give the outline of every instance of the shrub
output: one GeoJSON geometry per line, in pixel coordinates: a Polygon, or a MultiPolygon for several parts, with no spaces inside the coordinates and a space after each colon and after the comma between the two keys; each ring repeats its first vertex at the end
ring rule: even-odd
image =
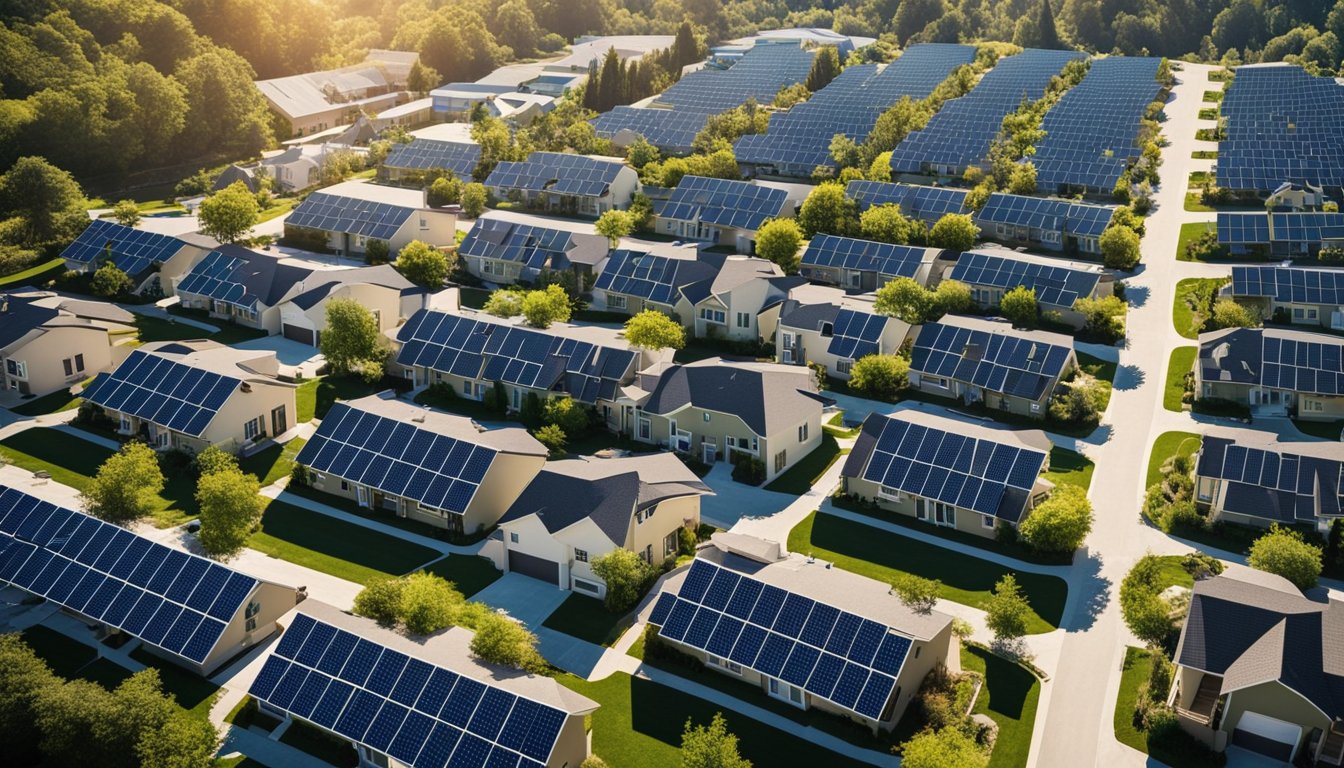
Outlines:
{"type": "Polygon", "coordinates": [[[1103,232],[1098,242],[1103,258],[1104,265],[1109,268],[1121,270],[1131,270],[1138,264],[1140,257],[1140,237],[1134,230],[1124,226],[1111,226],[1103,232]]]}
{"type": "Polygon", "coordinates": [[[1139,639],[1152,646],[1161,646],[1167,643],[1175,630],[1171,605],[1160,595],[1165,586],[1162,582],[1162,564],[1159,557],[1151,554],[1141,558],[1124,578],[1120,588],[1119,599],[1123,618],[1132,633],[1139,639]]]}
{"type": "Polygon", "coordinates": [[[1216,232],[1208,231],[1188,242],[1186,246],[1186,255],[1189,259],[1197,261],[1209,261],[1228,257],[1228,250],[1226,246],[1219,243],[1216,232]]]}
{"type": "Polygon", "coordinates": [[[102,464],[83,494],[85,505],[90,513],[106,521],[118,524],[128,523],[146,515],[151,511],[165,482],[155,451],[143,442],[134,441],[125,444],[102,464]]]}
{"type": "Polygon", "coordinates": [[[547,424],[540,427],[533,432],[534,437],[547,448],[552,457],[563,455],[567,441],[567,437],[563,429],[553,424],[547,424]]]}
{"type": "Polygon", "coordinates": [[[917,613],[926,614],[931,612],[936,604],[941,585],[940,581],[923,578],[910,573],[901,573],[891,581],[891,587],[902,603],[917,613]]]}
{"type": "Polygon", "coordinates": [[[373,619],[383,626],[395,626],[399,620],[401,608],[401,599],[404,582],[400,579],[388,578],[369,584],[356,595],[353,607],[354,614],[373,619]]]}
{"type": "Polygon", "coordinates": [[[892,400],[909,385],[909,361],[904,358],[893,355],[872,354],[858,359],[851,367],[849,384],[851,388],[869,398],[885,400],[892,400]]]}
{"type": "Polygon", "coordinates": [[[1251,545],[1248,563],[1251,567],[1281,576],[1303,591],[1316,586],[1322,569],[1322,548],[1305,541],[1300,532],[1275,525],[1251,545]]]}
{"type": "Polygon", "coordinates": [[[1003,317],[1009,320],[1015,328],[1031,328],[1035,326],[1038,315],[1038,307],[1035,290],[1022,286],[1018,286],[1005,294],[1000,301],[999,310],[1003,317]]]}
{"type": "Polygon", "coordinates": [[[545,403],[543,411],[543,418],[546,423],[559,427],[567,438],[575,438],[582,437],[589,429],[592,416],[589,408],[568,396],[550,398],[545,403]]]}
{"type": "Polygon", "coordinates": [[[735,481],[754,486],[760,485],[765,479],[765,465],[763,461],[749,455],[738,453],[733,461],[734,467],[732,473],[732,477],[735,481]]]}
{"type": "Polygon", "coordinates": [[[798,252],[802,242],[802,232],[797,222],[789,217],[782,219],[772,219],[764,223],[757,232],[756,245],[756,255],[777,264],[784,273],[792,273],[797,271],[799,260],[798,252]]]}
{"type": "Polygon", "coordinates": [[[641,598],[644,588],[651,581],[653,574],[653,567],[632,551],[620,547],[594,559],[591,564],[593,573],[604,581],[607,589],[604,604],[609,612],[618,613],[631,609],[641,598]]]}
{"type": "Polygon", "coordinates": [[[537,673],[545,671],[547,665],[536,649],[537,638],[521,624],[501,614],[491,611],[481,617],[474,628],[475,633],[470,643],[471,652],[485,661],[537,673]]]}
{"type": "Polygon", "coordinates": [[[1009,642],[1022,637],[1026,632],[1026,623],[1030,613],[1029,601],[1022,595],[1014,575],[1010,573],[1002,577],[995,585],[992,596],[985,602],[986,623],[998,642],[1009,642]]]}
{"type": "Polygon", "coordinates": [[[1260,319],[1257,313],[1244,305],[1229,298],[1221,298],[1214,303],[1211,320],[1212,327],[1217,329],[1237,327],[1252,328],[1260,325],[1260,319]]]}
{"type": "Polygon", "coordinates": [[[1056,488],[1049,499],[1033,510],[1020,526],[1020,534],[1036,551],[1069,553],[1080,547],[1091,529],[1093,521],[1093,510],[1085,492],[1081,487],[1073,485],[1063,485],[1056,488]]]}

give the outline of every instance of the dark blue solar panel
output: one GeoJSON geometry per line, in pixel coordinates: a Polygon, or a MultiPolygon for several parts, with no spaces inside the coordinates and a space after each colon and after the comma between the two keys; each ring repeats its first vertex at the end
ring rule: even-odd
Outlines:
{"type": "Polygon", "coordinates": [[[486,691],[486,687],[477,681],[461,677],[449,700],[440,714],[440,718],[448,723],[465,729],[473,712],[486,691]]]}
{"type": "Polygon", "coordinates": [[[812,599],[789,593],[781,610],[772,627],[773,630],[788,637],[795,638],[799,635],[815,603],[812,599]]]}
{"type": "Polygon", "coordinates": [[[384,703],[361,740],[377,751],[386,752],[392,740],[409,713],[408,709],[394,702],[389,701],[384,703]]]}
{"type": "Polygon", "coordinates": [[[741,665],[750,667],[754,665],[756,659],[759,654],[768,633],[765,629],[748,623],[743,628],[730,656],[730,660],[741,665]]]}
{"type": "Polygon", "coordinates": [[[137,417],[199,438],[230,393],[241,385],[241,379],[211,372],[203,373],[193,366],[143,351],[136,350],[112,372],[99,375],[99,384],[84,393],[85,399],[111,410],[137,417]],[[182,378],[190,374],[201,376],[202,383],[184,399],[174,393],[182,378]]]}
{"type": "Polygon", "coordinates": [[[660,626],[664,624],[671,612],[676,602],[675,596],[667,592],[659,594],[653,610],[650,615],[648,623],[660,626]]]}
{"type": "Polygon", "coordinates": [[[336,195],[324,192],[311,193],[290,213],[285,222],[286,226],[341,233],[388,241],[412,215],[416,215],[418,208],[370,201],[336,195]]]}
{"type": "Polygon", "coordinates": [[[894,679],[883,674],[873,673],[868,679],[855,705],[854,709],[861,714],[874,719],[879,719],[896,683],[894,679]]]}
{"type": "Polygon", "coordinates": [[[185,245],[174,237],[127,227],[110,220],[96,219],[61,253],[62,259],[95,269],[105,260],[110,260],[120,269],[134,278],[154,264],[165,262],[185,245]]]}
{"type": "Polygon", "coordinates": [[[289,668],[290,662],[275,656],[267,658],[261,670],[257,675],[249,689],[251,695],[264,700],[269,700],[271,693],[289,668]]]}
{"type": "Polygon", "coordinates": [[[315,708],[310,719],[314,722],[331,730],[356,689],[352,686],[339,680],[332,680],[327,689],[315,708]]]}
{"type": "Polygon", "coordinates": [[[486,691],[470,721],[467,727],[469,732],[491,741],[497,737],[517,697],[499,689],[491,688],[486,691]]]}
{"type": "Polygon", "coordinates": [[[721,615],[719,612],[706,608],[700,608],[696,613],[682,641],[690,645],[701,647],[705,646],[721,615]]]}
{"type": "Polygon", "coordinates": [[[805,644],[799,643],[794,645],[792,652],[781,673],[782,679],[796,686],[803,687],[807,682],[822,652],[805,644]]]}
{"type": "Polygon", "coordinates": [[[526,161],[506,161],[498,163],[484,182],[487,187],[502,191],[517,190],[526,193],[547,193],[556,195],[598,197],[606,195],[625,165],[614,159],[600,159],[582,155],[551,152],[532,152],[526,161]]]}
{"type": "Polygon", "coordinates": [[[289,707],[292,713],[302,718],[309,719],[329,685],[331,679],[319,674],[310,674],[289,707]]]}
{"type": "Polygon", "coordinates": [[[367,691],[356,690],[337,721],[334,730],[338,733],[354,740],[360,740],[378,712],[385,700],[367,691]]]}
{"type": "Polygon", "coordinates": [[[752,623],[765,627],[773,626],[775,619],[783,605],[788,593],[781,589],[770,585],[765,585],[749,618],[752,623]]]}
{"type": "Polygon", "coordinates": [[[365,687],[373,692],[383,696],[389,695],[410,659],[407,655],[391,650],[385,650],[365,683],[365,687]]]}
{"type": "Polygon", "coordinates": [[[479,768],[485,765],[492,747],[490,743],[470,733],[464,734],[448,764],[452,768],[479,768]]]}
{"type": "Polygon", "coordinates": [[[463,734],[460,730],[437,722],[425,743],[415,762],[416,768],[441,768],[445,765],[463,734]]]}
{"type": "Polygon", "coordinates": [[[692,564],[678,594],[682,598],[696,602],[701,601],[712,582],[718,569],[700,560],[695,560],[692,564]]]}
{"type": "Polygon", "coordinates": [[[740,619],[748,619],[763,589],[764,584],[750,579],[741,580],[726,608],[726,612],[740,619]]]}
{"type": "Polygon", "coordinates": [[[778,677],[794,645],[794,642],[780,635],[770,633],[765,639],[760,653],[752,666],[762,674],[773,677],[778,677]]]}
{"type": "Polygon", "coordinates": [[[400,730],[390,746],[388,752],[394,758],[413,765],[416,757],[424,745],[424,740],[429,734],[434,724],[434,720],[417,712],[410,712],[402,725],[400,730]]]}
{"type": "Polygon", "coordinates": [[[661,629],[660,634],[670,639],[679,640],[685,635],[689,628],[696,611],[694,604],[684,600],[678,600],[671,612],[668,619],[661,629]]]}
{"type": "Polygon", "coordinates": [[[830,698],[834,702],[843,707],[853,709],[870,674],[869,670],[860,665],[851,662],[846,664],[844,669],[837,681],[830,698]]]}
{"type": "Polygon", "coordinates": [[[476,143],[445,141],[417,137],[405,144],[394,144],[383,163],[383,168],[401,170],[420,170],[441,169],[451,172],[456,178],[465,179],[470,177],[480,159],[480,147],[476,143]]]}

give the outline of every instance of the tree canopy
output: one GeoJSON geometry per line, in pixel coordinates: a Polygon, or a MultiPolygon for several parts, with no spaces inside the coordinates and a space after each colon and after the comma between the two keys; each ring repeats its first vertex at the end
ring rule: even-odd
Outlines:
{"type": "Polygon", "coordinates": [[[382,376],[382,366],[387,355],[387,343],[382,336],[376,319],[372,313],[355,299],[338,299],[328,301],[326,309],[326,327],[320,337],[320,349],[330,367],[337,373],[361,373],[376,380],[382,376]],[[375,368],[378,376],[371,376],[375,368]]]}
{"type": "Polygon", "coordinates": [[[424,287],[436,290],[442,288],[452,269],[449,256],[443,252],[419,240],[415,240],[402,247],[397,256],[394,266],[410,281],[424,287]]]}
{"type": "Polygon", "coordinates": [[[156,452],[144,442],[134,441],[125,444],[102,464],[83,493],[86,507],[90,513],[106,521],[124,525],[148,515],[153,509],[164,486],[164,476],[159,466],[156,452]]]}
{"type": "Polygon", "coordinates": [[[685,330],[681,325],[660,311],[649,309],[645,309],[630,318],[625,325],[625,338],[631,345],[645,349],[682,349],[685,345],[685,330]]]}
{"type": "Polygon", "coordinates": [[[202,233],[212,236],[222,243],[231,243],[240,239],[256,224],[259,213],[259,208],[256,197],[241,181],[235,181],[224,189],[209,196],[201,202],[198,214],[202,233]]]}
{"type": "Polygon", "coordinates": [[[796,221],[788,218],[767,220],[756,233],[756,255],[772,262],[778,266],[787,274],[796,272],[799,264],[799,251],[802,241],[802,233],[796,221]]]}

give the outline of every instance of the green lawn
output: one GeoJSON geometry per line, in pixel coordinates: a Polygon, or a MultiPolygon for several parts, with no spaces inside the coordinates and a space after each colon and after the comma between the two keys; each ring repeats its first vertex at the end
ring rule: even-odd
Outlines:
{"type": "Polygon", "coordinates": [[[977,672],[984,676],[985,683],[976,700],[973,713],[987,715],[998,724],[999,730],[988,768],[1024,768],[1027,764],[1040,692],[1040,682],[1034,674],[1020,665],[996,655],[978,646],[963,646],[961,652],[961,665],[963,670],[977,672]]]}
{"type": "Polygon", "coordinates": [[[19,415],[32,417],[71,410],[79,407],[82,398],[71,393],[68,387],[43,396],[24,401],[19,405],[9,410],[19,415]]]}
{"type": "Polygon", "coordinates": [[[1195,191],[1188,191],[1184,200],[1184,208],[1186,211],[1207,213],[1216,211],[1216,209],[1202,202],[1202,193],[1195,191]]]}
{"type": "Polygon", "coordinates": [[[40,283],[48,279],[54,278],[64,270],[64,260],[58,256],[54,258],[37,264],[27,269],[0,277],[0,287],[14,286],[40,283]]]}
{"type": "Polygon", "coordinates": [[[153,342],[213,338],[210,332],[189,324],[175,322],[164,318],[141,315],[136,315],[133,325],[137,328],[139,341],[145,343],[153,342]]]}
{"type": "Polygon", "coordinates": [[[1180,231],[1176,252],[1176,260],[1181,261],[1189,261],[1186,251],[1187,245],[1206,232],[1216,231],[1216,224],[1212,222],[1190,222],[1182,225],[1180,231]]]}
{"type": "Polygon", "coordinates": [[[294,460],[306,441],[302,438],[294,438],[283,444],[274,444],[263,450],[239,461],[240,468],[257,476],[264,487],[290,475],[294,465],[294,460]]]}
{"type": "Polygon", "coordinates": [[[364,584],[390,576],[398,576],[416,570],[437,557],[436,551],[371,529],[279,501],[273,501],[267,507],[262,519],[260,530],[250,537],[248,546],[261,552],[353,582],[364,584]]]}
{"type": "Polygon", "coordinates": [[[475,555],[459,554],[451,554],[427,566],[425,570],[453,582],[466,597],[470,598],[503,575],[487,558],[475,555]]]}
{"type": "Polygon", "coordinates": [[[633,616],[629,614],[614,614],[608,611],[601,600],[574,592],[543,622],[543,626],[600,646],[611,646],[633,622],[633,616]]]}
{"type": "Polygon", "coordinates": [[[1081,454],[1071,450],[1056,446],[1050,452],[1050,469],[1042,475],[1058,486],[1062,484],[1076,485],[1086,491],[1090,488],[1090,484],[1095,467],[1094,463],[1081,454]]]}
{"type": "Polygon", "coordinates": [[[296,197],[283,197],[273,199],[273,204],[258,215],[256,223],[258,224],[266,222],[288,213],[301,201],[296,197]]]}
{"type": "Polygon", "coordinates": [[[1048,633],[1058,627],[1066,601],[1067,584],[1056,576],[1021,572],[965,554],[842,518],[813,512],[789,533],[788,547],[790,551],[813,555],[833,562],[836,566],[886,583],[902,572],[941,581],[939,597],[978,608],[990,595],[994,584],[1007,573],[1014,572],[1024,594],[1032,605],[1033,613],[1028,622],[1028,634],[1048,633]]]}
{"type": "Polygon", "coordinates": [[[844,415],[843,412],[836,412],[823,426],[823,430],[828,434],[838,438],[852,438],[856,437],[862,427],[845,428],[843,420],[844,415]]]}
{"type": "Polygon", "coordinates": [[[1112,392],[1113,383],[1118,366],[1117,362],[1104,360],[1087,354],[1079,352],[1077,356],[1079,366],[1084,372],[1098,380],[1104,387],[1104,395],[1099,405],[1098,411],[1104,412],[1108,405],[1112,392]]]}
{"type": "Polygon", "coordinates": [[[1147,734],[1134,726],[1134,718],[1140,685],[1148,680],[1152,670],[1152,659],[1148,650],[1134,647],[1127,647],[1124,662],[1122,676],[1116,702],[1113,723],[1115,738],[1122,743],[1147,754],[1147,734]]]}
{"type": "Polygon", "coordinates": [[[1192,152],[1192,159],[1217,159],[1218,155],[1217,150],[1196,150],[1192,152]]]}
{"type": "Polygon", "coordinates": [[[841,455],[841,451],[834,436],[824,433],[820,445],[764,488],[768,491],[799,495],[807,493],[812,487],[841,455]]]}
{"type": "Polygon", "coordinates": [[[1196,340],[1208,320],[1206,313],[1209,309],[1209,305],[1205,303],[1206,299],[1215,295],[1221,286],[1229,282],[1230,278],[1189,278],[1178,281],[1173,305],[1172,316],[1174,326],[1182,337],[1196,340]]]}
{"type": "Polygon", "coordinates": [[[362,507],[353,499],[333,494],[328,494],[310,487],[297,485],[285,488],[287,492],[304,497],[353,515],[377,522],[382,525],[407,531],[431,538],[448,538],[446,529],[413,519],[400,517],[389,511],[362,507]]]}
{"type": "Polygon", "coordinates": [[[308,380],[300,384],[296,392],[296,406],[298,423],[305,423],[315,418],[323,418],[337,400],[351,400],[381,391],[386,388],[381,382],[370,384],[357,377],[349,376],[329,376],[308,380]]]}
{"type": "Polygon", "coordinates": [[[1199,449],[1201,442],[1201,437],[1194,433],[1178,431],[1171,431],[1161,435],[1153,442],[1146,475],[1145,488],[1150,487],[1161,480],[1161,466],[1170,457],[1179,453],[1187,456],[1192,455],[1199,449]]]}
{"type": "Polygon", "coordinates": [[[1185,389],[1185,374],[1191,371],[1198,353],[1198,348],[1194,346],[1183,346],[1172,350],[1164,388],[1163,404],[1166,410],[1177,412],[1182,412],[1182,399],[1185,389]]]}
{"type": "Polygon", "coordinates": [[[1344,420],[1322,421],[1293,420],[1294,426],[1300,431],[1309,435],[1330,440],[1339,440],[1344,429],[1344,420]]]}

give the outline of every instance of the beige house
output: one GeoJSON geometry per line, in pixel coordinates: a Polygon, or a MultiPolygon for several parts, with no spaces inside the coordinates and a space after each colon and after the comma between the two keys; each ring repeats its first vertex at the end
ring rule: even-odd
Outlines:
{"type": "MultiPolygon", "coordinates": [[[[299,285],[299,293],[293,293],[279,304],[280,332],[287,338],[317,347],[325,328],[328,302],[339,299],[355,301],[372,313],[382,333],[398,326],[417,311],[429,305],[434,298],[427,290],[415,286],[389,265],[342,270],[316,271],[299,285]]],[[[449,301],[455,302],[456,290],[449,301]]]]}
{"type": "Polygon", "coordinates": [[[231,452],[242,451],[283,435],[293,426],[296,416],[295,385],[277,378],[279,363],[275,352],[234,349],[209,340],[153,342],[137,348],[115,370],[99,375],[83,394],[85,400],[99,406],[117,423],[118,434],[143,436],[157,450],[176,449],[194,453],[213,445],[231,452]]]}
{"type": "Polygon", "coordinates": [[[1307,421],[1330,421],[1344,418],[1344,347],[1344,341],[1336,336],[1277,328],[1231,328],[1200,334],[1199,353],[1194,367],[1196,398],[1231,401],[1249,407],[1255,416],[1290,416],[1307,421]]]}
{"type": "Polygon", "coordinates": [[[1176,668],[1167,703],[1175,709],[1181,728],[1219,753],[1231,746],[1254,753],[1265,764],[1344,765],[1344,702],[1340,692],[1344,668],[1344,656],[1339,643],[1344,605],[1324,595],[1303,596],[1286,578],[1233,564],[1223,574],[1196,582],[1174,660],[1176,668]]]}
{"type": "Polygon", "coordinates": [[[1114,277],[1097,265],[1021,252],[997,246],[984,246],[961,254],[949,264],[939,261],[935,283],[943,279],[952,279],[967,285],[977,306],[986,310],[996,310],[1005,294],[1021,286],[1035,291],[1039,311],[1043,314],[1057,317],[1059,321],[1077,329],[1083,328],[1086,321],[1084,316],[1073,308],[1079,298],[1103,298],[1114,294],[1114,277]]]}
{"type": "Polygon", "coordinates": [[[352,153],[359,156],[363,163],[369,150],[335,142],[323,142],[289,146],[284,149],[265,152],[255,172],[268,176],[275,181],[279,192],[291,193],[311,187],[319,183],[323,166],[330,157],[344,153],[352,153]]]}
{"type": "Polygon", "coordinates": [[[479,217],[458,248],[458,255],[468,272],[484,282],[500,285],[537,281],[543,271],[571,270],[589,286],[598,267],[607,259],[610,246],[607,238],[597,235],[572,232],[564,229],[545,227],[508,218],[509,212],[496,211],[479,217]]]}
{"type": "Polygon", "coordinates": [[[65,389],[111,367],[113,363],[113,339],[109,332],[132,332],[134,318],[129,312],[109,303],[68,299],[48,292],[27,291],[22,293],[0,294],[0,390],[14,391],[26,396],[39,396],[65,389]]]}
{"type": "Polygon", "coordinates": [[[696,318],[694,303],[684,294],[690,287],[702,284],[707,287],[714,279],[724,259],[723,255],[703,252],[695,245],[675,245],[673,246],[613,250],[601,269],[592,290],[594,308],[610,312],[621,312],[633,315],[647,309],[660,311],[688,328],[693,328],[696,318]]]}
{"type": "Polygon", "coordinates": [[[337,126],[352,122],[364,113],[376,113],[409,101],[409,96],[405,91],[411,69],[419,54],[412,52],[371,49],[362,63],[341,68],[257,81],[255,85],[275,113],[290,126],[290,137],[298,137],[328,130],[337,126]]]}
{"type": "Polygon", "coordinates": [[[1344,456],[1336,442],[1280,442],[1275,433],[1261,430],[1215,428],[1206,426],[1195,468],[1196,502],[1214,520],[1265,527],[1275,523],[1286,525],[1310,524],[1323,534],[1328,534],[1333,521],[1344,515],[1344,456]]]}
{"type": "Polygon", "coordinates": [[[712,464],[721,460],[731,463],[744,456],[763,462],[768,483],[820,445],[823,402],[810,369],[768,363],[732,362],[715,357],[692,363],[658,365],[640,372],[638,386],[629,391],[632,396],[623,427],[637,441],[656,444],[712,464]]]}
{"type": "Polygon", "coordinates": [[[346,498],[364,507],[437,526],[457,534],[472,534],[493,526],[512,505],[544,465],[548,450],[522,428],[482,429],[469,418],[437,411],[400,400],[391,391],[335,404],[294,460],[307,469],[312,488],[346,498]]]}
{"type": "Polygon", "coordinates": [[[752,182],[709,178],[689,175],[682,178],[668,199],[654,201],[655,232],[667,236],[733,247],[739,252],[749,254],[755,253],[756,231],[769,219],[790,216],[794,213],[788,205],[788,192],[783,189],[758,185],[752,182]]]}
{"type": "Polygon", "coordinates": [[[942,249],[885,243],[820,233],[810,240],[800,259],[800,273],[810,280],[856,292],[872,292],[899,276],[910,278],[923,285],[929,285],[938,272],[937,261],[943,253],[942,249]]]}
{"type": "Polygon", "coordinates": [[[592,571],[592,562],[620,547],[632,551],[654,566],[679,555],[682,530],[695,530],[700,523],[700,496],[713,492],[672,453],[655,453],[621,458],[588,457],[548,462],[500,521],[500,548],[495,551],[498,568],[523,574],[600,599],[606,596],[606,583],[592,571]]]}
{"type": "Polygon", "coordinates": [[[369,240],[380,240],[388,245],[388,259],[395,259],[401,248],[416,239],[437,248],[456,245],[457,214],[451,210],[430,208],[426,205],[423,190],[380,185],[353,179],[310,193],[286,218],[284,224],[285,238],[308,248],[319,248],[343,256],[360,258],[366,256],[369,240]]]}
{"type": "Polygon", "coordinates": [[[778,317],[773,335],[777,362],[790,365],[820,364],[825,366],[828,376],[845,381],[849,379],[854,361],[871,354],[891,355],[898,352],[910,333],[911,326],[898,318],[879,315],[873,310],[872,295],[847,297],[842,290],[812,286],[806,294],[825,293],[816,304],[792,298],[773,310],[778,317]]]}
{"type": "Polygon", "coordinates": [[[171,297],[175,282],[220,244],[212,238],[197,234],[186,234],[174,237],[124,226],[108,219],[95,219],[60,255],[70,271],[93,273],[109,260],[132,279],[134,293],[158,290],[171,297]]]}
{"type": "Polygon", "coordinates": [[[805,555],[786,553],[778,543],[739,534],[720,532],[700,548],[690,568],[667,579],[647,620],[659,628],[659,639],[718,672],[741,680],[743,692],[754,686],[763,694],[803,710],[819,710],[860,724],[876,733],[893,729],[916,696],[926,676],[939,664],[959,672],[959,645],[952,631],[952,617],[937,611],[918,613],[905,606],[886,585],[805,555]]]}
{"type": "Polygon", "coordinates": [[[768,260],[741,256],[730,256],[724,259],[712,281],[693,284],[682,289],[682,294],[692,306],[694,322],[693,329],[695,338],[725,339],[753,344],[762,338],[757,319],[763,308],[782,302],[792,288],[805,283],[805,278],[786,276],[778,266],[768,260]]]}
{"type": "Polygon", "coordinates": [[[1336,331],[1344,331],[1344,272],[1337,269],[1316,269],[1284,265],[1280,266],[1239,266],[1232,269],[1232,282],[1222,289],[1223,294],[1256,309],[1263,318],[1269,319],[1277,316],[1294,325],[1318,327],[1336,331]]]}
{"type": "Polygon", "coordinates": [[[1048,469],[1051,441],[1041,430],[1014,430],[940,416],[910,408],[888,415],[870,414],[841,472],[842,492],[861,500],[876,503],[879,508],[938,526],[992,538],[1001,525],[1016,526],[1049,497],[1055,485],[1040,474],[1048,469]]]}

